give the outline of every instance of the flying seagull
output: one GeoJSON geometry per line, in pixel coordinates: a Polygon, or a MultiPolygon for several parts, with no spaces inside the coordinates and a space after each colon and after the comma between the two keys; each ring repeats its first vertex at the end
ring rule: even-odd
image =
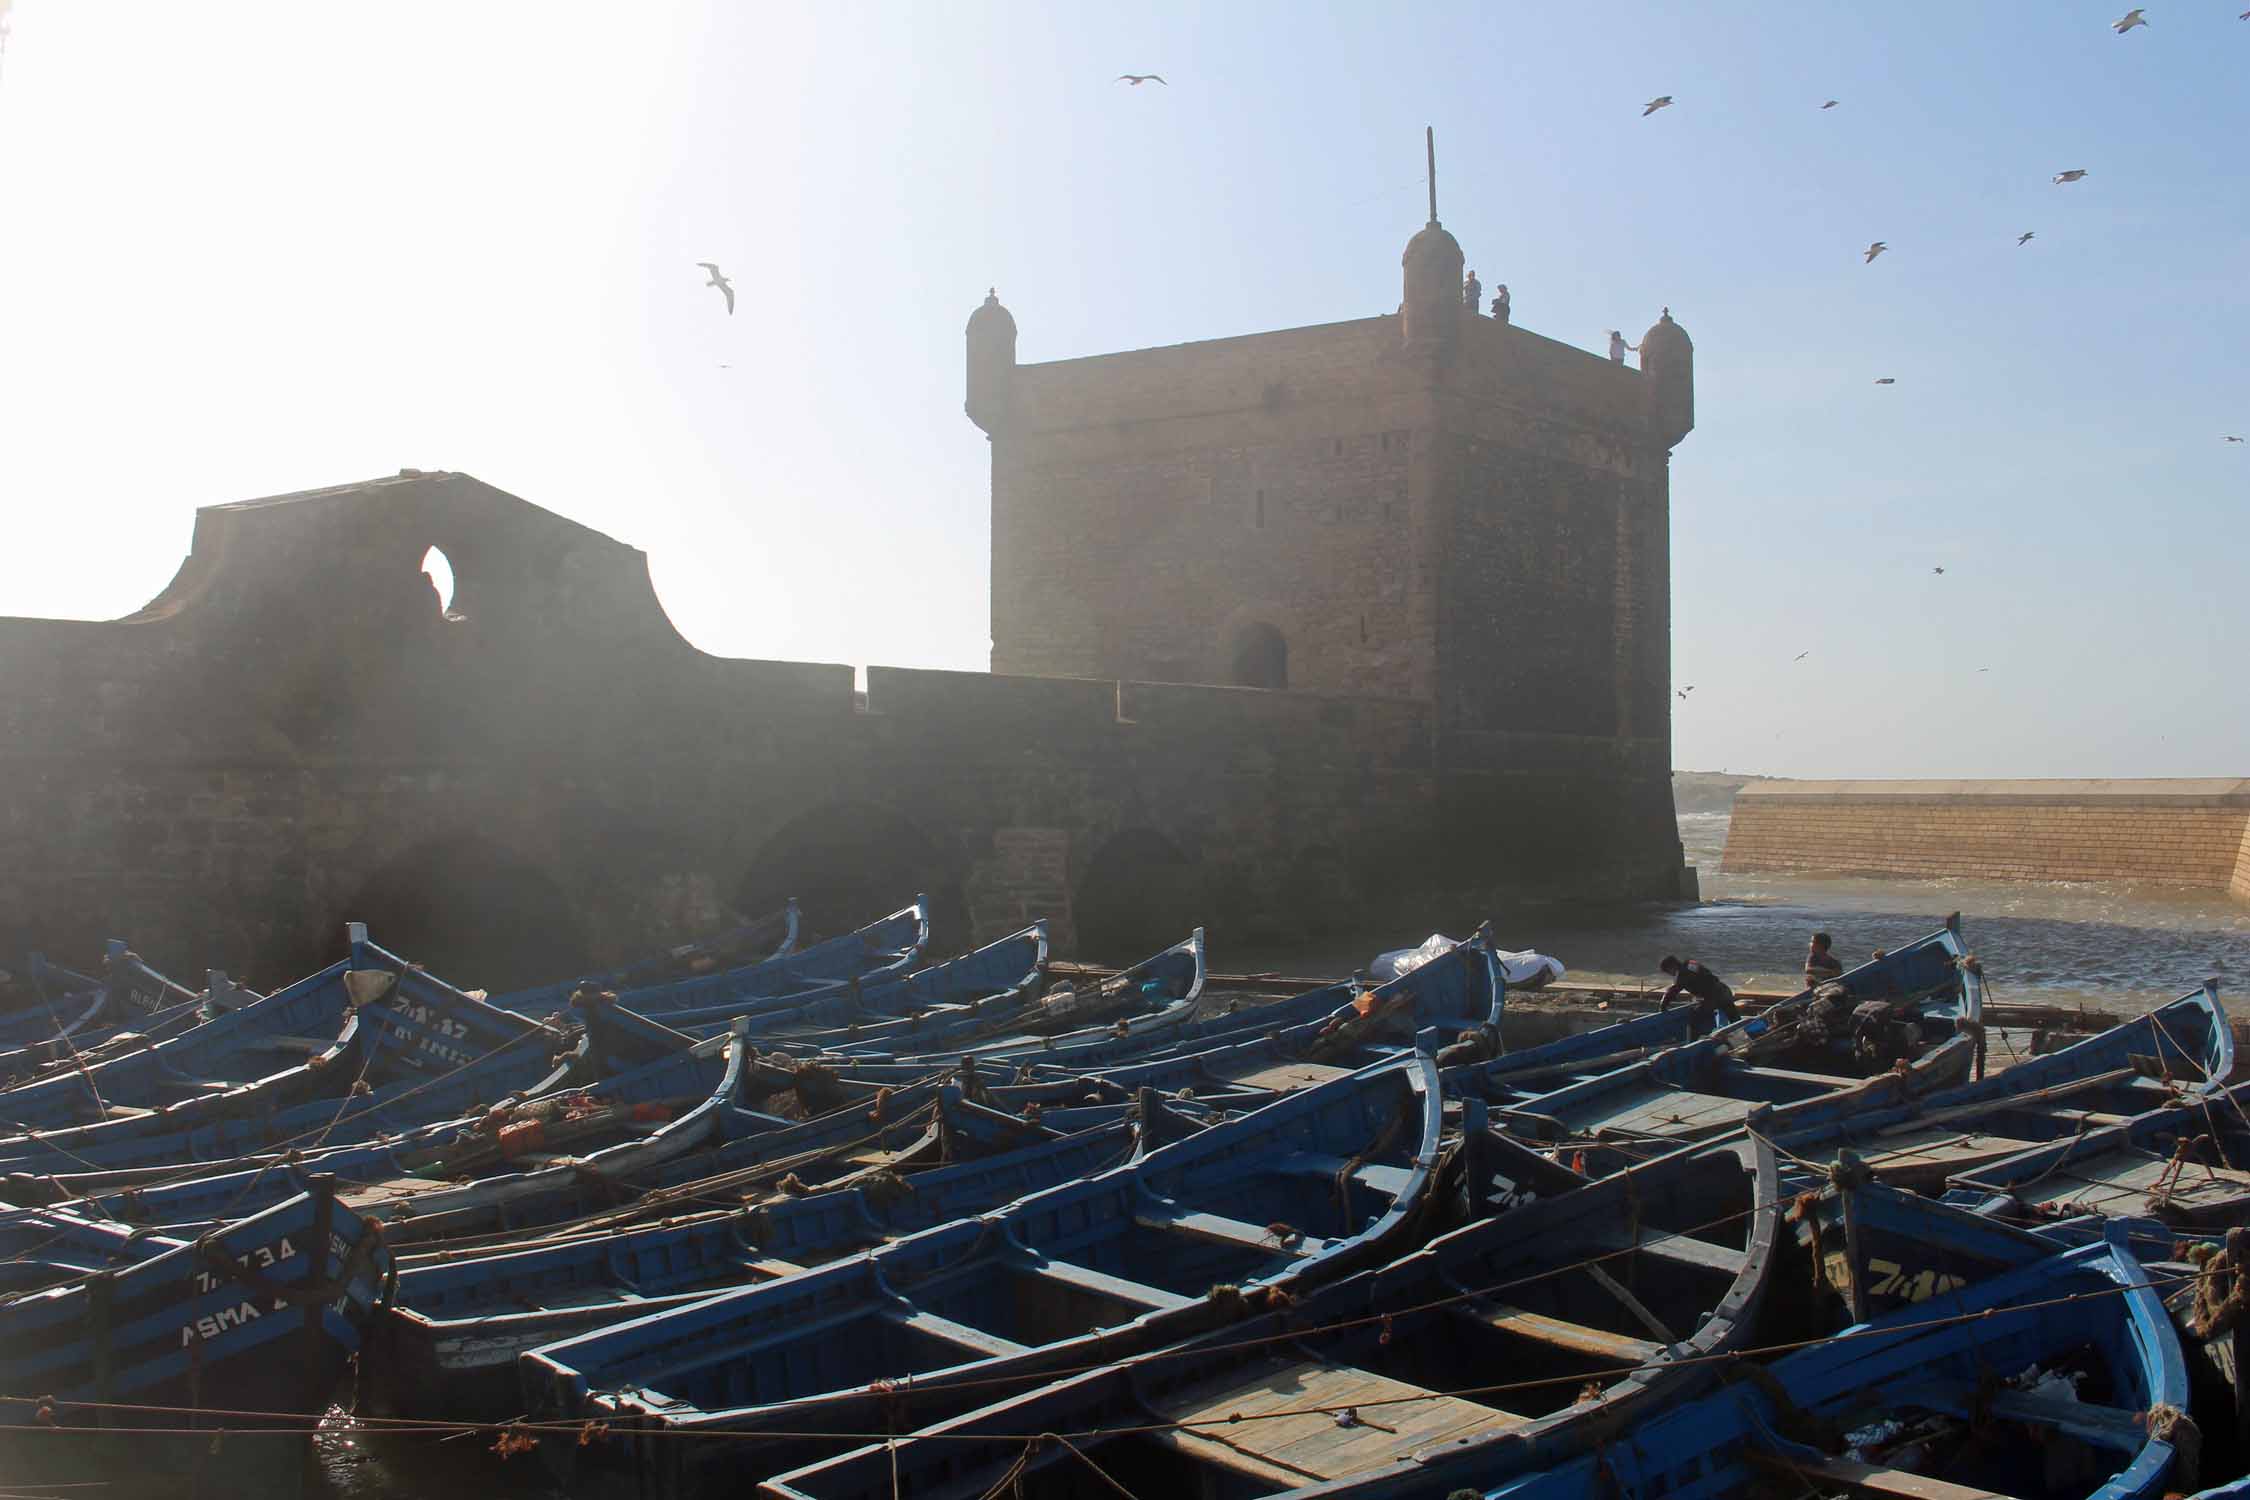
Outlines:
{"type": "Polygon", "coordinates": [[[1655,97],[1645,105],[1643,112],[1644,118],[1663,108],[1668,107],[1673,103],[1673,97],[1669,95],[1655,97]]]}
{"type": "Polygon", "coordinates": [[[1879,240],[1871,243],[1863,254],[1863,263],[1870,263],[1888,249],[1887,243],[1879,240]]]}
{"type": "Polygon", "coordinates": [[[709,278],[707,285],[719,289],[724,297],[728,314],[732,316],[735,306],[735,296],[731,283],[716,264],[708,262],[701,262],[697,265],[708,272],[709,278]]]}
{"type": "Polygon", "coordinates": [[[1121,74],[1116,81],[1125,81],[1131,86],[1137,87],[1146,82],[1152,81],[1168,86],[1168,82],[1159,75],[1151,74],[1143,75],[1121,74]]]}
{"type": "Polygon", "coordinates": [[[1694,685],[1689,685],[1678,690],[1676,696],[1684,700],[1694,689],[1694,685]]]}
{"type": "Polygon", "coordinates": [[[2055,184],[2063,184],[2076,182],[2088,175],[2088,169],[2071,169],[2056,174],[2052,179],[2055,184]]]}
{"type": "Polygon", "coordinates": [[[1933,574],[1939,575],[1943,575],[1946,570],[1943,566],[1933,566],[1933,574]]]}
{"type": "Polygon", "coordinates": [[[1894,375],[1879,375],[1874,378],[1877,385],[1898,385],[1898,377],[1894,375]]]}
{"type": "Polygon", "coordinates": [[[2226,435],[2223,440],[2228,443],[2241,444],[2246,441],[2243,437],[2235,435],[2226,435]]]}
{"type": "Polygon", "coordinates": [[[1793,660],[1800,661],[1809,656],[1809,650],[1804,652],[1800,652],[1793,660]]]}
{"type": "Polygon", "coordinates": [[[2145,17],[2143,8],[2133,8],[2117,21],[2111,23],[2113,31],[2121,35],[2137,27],[2144,27],[2148,24],[2145,17]]]}
{"type": "Polygon", "coordinates": [[[2030,241],[2035,237],[2035,232],[2027,231],[2018,236],[2017,244],[2019,248],[2030,241]]]}
{"type": "Polygon", "coordinates": [[[1831,109],[1837,106],[1839,101],[1835,99],[1829,99],[1819,107],[1823,110],[1831,109]]]}

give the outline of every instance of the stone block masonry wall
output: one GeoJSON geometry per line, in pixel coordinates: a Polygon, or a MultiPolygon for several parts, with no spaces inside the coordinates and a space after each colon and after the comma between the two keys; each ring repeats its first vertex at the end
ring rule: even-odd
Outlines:
{"type": "Polygon", "coordinates": [[[2250,900],[2250,779],[2095,781],[1778,783],[1745,787],[1734,803],[1722,869],[1731,872],[1785,872],[2040,881],[2136,881],[2222,891],[2250,900]]]}

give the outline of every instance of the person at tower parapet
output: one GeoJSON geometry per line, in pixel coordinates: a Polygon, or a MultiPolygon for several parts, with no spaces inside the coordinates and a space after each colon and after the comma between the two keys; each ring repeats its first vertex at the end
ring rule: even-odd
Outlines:
{"type": "Polygon", "coordinates": [[[1698,1036],[1710,1032],[1718,1017],[1730,1024],[1741,1019],[1732,988],[1696,959],[1683,960],[1669,955],[1661,960],[1659,967],[1672,981],[1660,1003],[1660,1010],[1667,1010],[1674,1001],[1684,994],[1692,998],[1693,1029],[1698,1036]]]}
{"type": "Polygon", "coordinates": [[[1464,285],[1464,301],[1469,312],[1473,315],[1479,310],[1482,294],[1482,287],[1475,271],[1471,269],[1468,273],[1464,285]]]}
{"type": "Polygon", "coordinates": [[[1627,351],[1638,351],[1639,345],[1626,344],[1619,330],[1610,330],[1608,335],[1609,339],[1609,357],[1613,363],[1623,364],[1627,351]]]}
{"type": "Polygon", "coordinates": [[[1499,284],[1491,301],[1491,317],[1506,324],[1511,318],[1511,300],[1508,286],[1504,284],[1499,284]]]}

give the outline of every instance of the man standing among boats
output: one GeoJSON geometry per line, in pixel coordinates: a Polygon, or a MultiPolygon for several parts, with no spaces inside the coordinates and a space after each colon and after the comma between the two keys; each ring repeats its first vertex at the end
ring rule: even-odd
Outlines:
{"type": "Polygon", "coordinates": [[[1833,952],[1831,935],[1823,930],[1812,934],[1804,967],[1804,980],[1806,989],[1813,989],[1842,975],[1844,966],[1833,952]]]}
{"type": "Polygon", "coordinates": [[[1695,1031],[1699,1035],[1708,1033],[1716,1024],[1715,1017],[1731,1023],[1741,1018],[1732,988],[1699,961],[1667,955],[1660,962],[1660,970],[1672,978],[1660,1004],[1660,1010],[1666,1010],[1683,994],[1691,997],[1695,1031]]]}

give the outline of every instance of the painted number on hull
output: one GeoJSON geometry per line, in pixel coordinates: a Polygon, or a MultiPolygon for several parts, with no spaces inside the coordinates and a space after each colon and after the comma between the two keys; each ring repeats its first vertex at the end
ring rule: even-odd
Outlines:
{"type": "MultiPolygon", "coordinates": [[[[469,1026],[462,1020],[436,1012],[427,1004],[408,1002],[397,1006],[399,1015],[437,1034],[419,1038],[413,1052],[431,1055],[441,1062],[463,1067],[474,1060],[466,1049],[449,1046],[439,1039],[459,1040],[468,1037],[469,1026]]],[[[421,1059],[411,1054],[404,1060],[418,1068],[421,1064],[421,1059]]]]}
{"type": "Polygon", "coordinates": [[[1920,1302],[1938,1294],[1962,1288],[1968,1284],[1965,1278],[1927,1268],[1918,1272],[1909,1271],[1898,1263],[1878,1258],[1870,1258],[1868,1268],[1872,1283],[1868,1293],[1874,1297],[1895,1299],[1909,1303],[1920,1302]]]}
{"type": "MultiPolygon", "coordinates": [[[[212,1313],[202,1315],[180,1328],[180,1345],[184,1347],[199,1340],[208,1340],[257,1320],[265,1310],[246,1299],[212,1313]]],[[[296,1255],[297,1251],[291,1239],[285,1236],[270,1244],[256,1247],[235,1258],[246,1269],[265,1271],[296,1255]]],[[[210,1271],[197,1271],[192,1278],[196,1295],[207,1295],[222,1287],[222,1278],[210,1271]]],[[[350,1247],[341,1236],[332,1234],[329,1247],[332,1256],[340,1259],[349,1256],[350,1247]]],[[[270,1310],[286,1310],[287,1301],[276,1298],[270,1310]]],[[[339,1300],[338,1310],[343,1311],[343,1300],[339,1300]]]]}

